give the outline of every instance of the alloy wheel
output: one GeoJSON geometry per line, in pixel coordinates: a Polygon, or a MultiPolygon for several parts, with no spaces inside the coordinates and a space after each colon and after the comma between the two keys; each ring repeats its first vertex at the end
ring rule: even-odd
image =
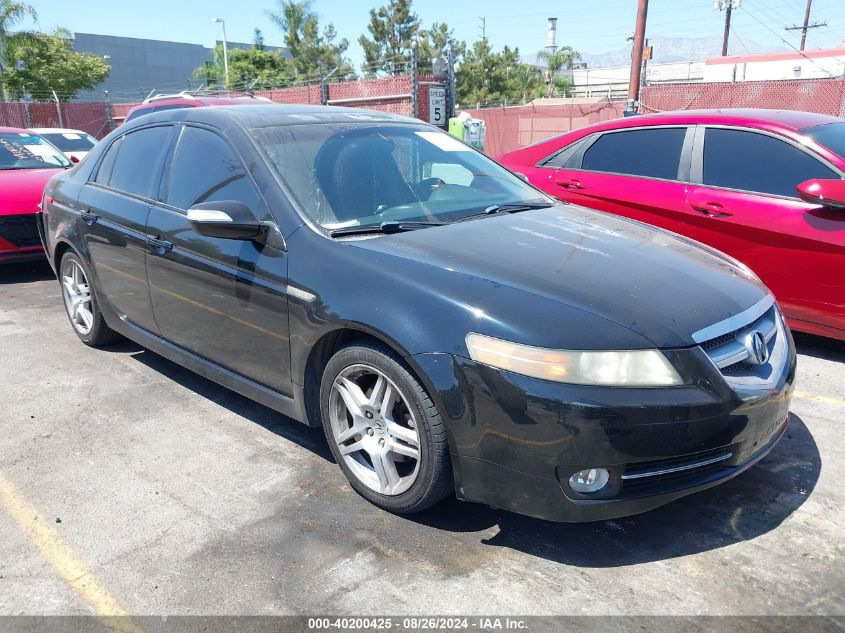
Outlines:
{"type": "Polygon", "coordinates": [[[79,263],[73,259],[69,259],[65,262],[62,272],[62,281],[63,295],[67,312],[74,327],[80,334],[84,336],[89,334],[93,328],[94,318],[91,300],[91,288],[86,276],[79,263]]]}
{"type": "Polygon", "coordinates": [[[383,495],[396,496],[408,490],[417,479],[420,463],[420,441],[418,424],[408,404],[407,398],[383,372],[369,365],[357,364],[344,369],[334,380],[329,398],[329,415],[333,438],[346,465],[356,478],[369,488],[383,495]]]}

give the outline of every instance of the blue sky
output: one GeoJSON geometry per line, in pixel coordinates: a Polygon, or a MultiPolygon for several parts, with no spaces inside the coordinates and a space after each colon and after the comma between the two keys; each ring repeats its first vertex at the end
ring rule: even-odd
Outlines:
{"type": "MultiPolygon", "coordinates": [[[[547,17],[558,17],[558,43],[571,45],[581,52],[601,53],[622,48],[633,29],[637,0],[548,1],[538,0],[524,4],[510,0],[415,0],[414,7],[425,26],[437,21],[447,21],[459,38],[471,42],[480,37],[481,15],[487,19],[487,36],[496,50],[505,45],[519,48],[523,55],[535,53],[545,44],[547,17]]],[[[46,30],[60,25],[73,31],[186,42],[209,45],[220,35],[220,27],[211,20],[215,15],[225,19],[230,41],[251,41],[254,27],[262,28],[268,45],[281,45],[281,36],[266,16],[265,10],[275,6],[276,0],[132,0],[28,0],[39,12],[39,27],[46,30]]],[[[783,31],[783,26],[802,22],[805,0],[743,0],[741,9],[734,12],[732,37],[740,41],[753,41],[773,50],[788,48],[781,38],[797,46],[800,33],[783,31]]],[[[650,0],[648,34],[681,37],[721,36],[723,16],[712,9],[712,0],[650,0]]],[[[350,39],[350,58],[358,65],[364,57],[356,39],[367,28],[369,9],[380,5],[382,1],[364,0],[314,0],[314,6],[324,22],[333,22],[341,36],[350,39]]],[[[827,21],[828,27],[810,31],[807,48],[825,48],[839,45],[845,38],[845,0],[814,0],[812,20],[827,21]]]]}

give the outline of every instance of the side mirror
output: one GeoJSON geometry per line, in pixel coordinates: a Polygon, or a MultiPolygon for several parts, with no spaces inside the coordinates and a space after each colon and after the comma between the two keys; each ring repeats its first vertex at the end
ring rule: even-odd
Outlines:
{"type": "Polygon", "coordinates": [[[818,204],[831,209],[840,210],[845,211],[845,180],[839,179],[814,179],[803,182],[796,187],[799,197],[805,201],[814,204],[818,204]]]}
{"type": "Polygon", "coordinates": [[[265,231],[264,225],[256,219],[247,205],[238,201],[218,201],[198,204],[191,207],[187,213],[187,217],[196,233],[210,237],[241,240],[258,240],[265,231]]]}

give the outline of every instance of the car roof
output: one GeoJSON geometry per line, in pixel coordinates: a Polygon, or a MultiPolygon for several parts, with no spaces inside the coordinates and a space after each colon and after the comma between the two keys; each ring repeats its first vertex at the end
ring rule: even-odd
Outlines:
{"type": "Polygon", "coordinates": [[[8,127],[0,127],[0,133],[25,133],[32,134],[32,131],[27,129],[22,128],[8,127]]]}
{"type": "Polygon", "coordinates": [[[62,133],[83,134],[88,134],[85,132],[80,130],[67,128],[38,128],[34,127],[27,130],[40,134],[62,133]]]}
{"type": "Polygon", "coordinates": [[[191,121],[224,127],[228,124],[232,124],[249,129],[264,127],[317,123],[353,122],[406,123],[410,122],[425,125],[423,121],[399,115],[379,111],[333,106],[273,104],[260,103],[247,108],[239,106],[220,106],[167,110],[153,113],[131,121],[127,125],[132,125],[141,120],[141,125],[150,122],[181,121],[191,121]]]}
{"type": "Polygon", "coordinates": [[[726,124],[755,126],[762,123],[797,132],[810,127],[843,121],[837,117],[816,113],[788,110],[754,109],[736,108],[738,109],[709,109],[674,111],[647,114],[604,122],[590,127],[594,129],[614,129],[620,127],[630,127],[665,124],[722,123],[726,124]]]}

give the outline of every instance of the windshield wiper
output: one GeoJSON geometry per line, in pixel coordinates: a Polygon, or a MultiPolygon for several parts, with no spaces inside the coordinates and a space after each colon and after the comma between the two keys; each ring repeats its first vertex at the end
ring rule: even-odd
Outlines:
{"type": "Polygon", "coordinates": [[[345,227],[332,230],[329,235],[333,237],[373,233],[389,234],[410,231],[435,226],[440,226],[444,224],[440,222],[398,221],[386,221],[379,224],[374,224],[345,227]]]}
{"type": "Polygon", "coordinates": [[[554,204],[547,202],[516,202],[518,203],[497,204],[486,207],[483,211],[466,216],[450,222],[455,223],[502,212],[514,213],[527,210],[547,208],[554,206],[554,204]]]}

